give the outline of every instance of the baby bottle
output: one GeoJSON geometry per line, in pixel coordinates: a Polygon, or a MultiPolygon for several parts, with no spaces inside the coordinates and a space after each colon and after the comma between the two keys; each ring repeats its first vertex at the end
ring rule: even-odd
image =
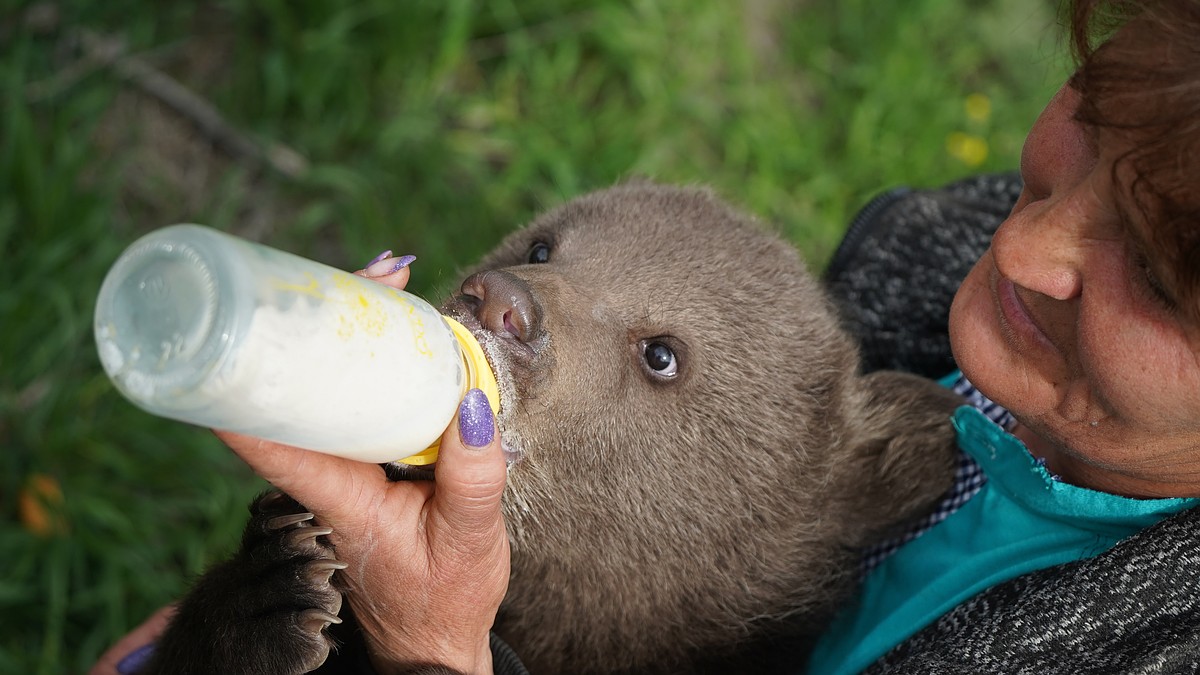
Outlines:
{"type": "Polygon", "coordinates": [[[449,424],[463,395],[472,387],[482,388],[495,411],[500,406],[496,381],[477,340],[463,326],[416,296],[328,266],[197,225],[175,225],[151,233],[134,242],[116,261],[101,286],[95,313],[95,336],[102,365],[122,395],[152,414],[200,425],[239,432],[295,446],[370,462],[398,461],[420,466],[436,461],[437,442],[449,424]]]}

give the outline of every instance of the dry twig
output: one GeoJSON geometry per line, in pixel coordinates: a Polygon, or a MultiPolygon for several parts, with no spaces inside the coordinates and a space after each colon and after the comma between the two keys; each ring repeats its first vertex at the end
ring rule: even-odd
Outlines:
{"type": "Polygon", "coordinates": [[[82,59],[63,71],[60,76],[27,91],[30,98],[37,99],[49,96],[95,70],[107,68],[148,95],[158,100],[192,123],[200,133],[222,150],[232,156],[266,164],[287,177],[298,178],[307,171],[309,163],[301,154],[283,144],[276,143],[265,146],[226,122],[215,106],[142,58],[129,53],[123,40],[84,29],[76,32],[83,55],[82,59]]]}

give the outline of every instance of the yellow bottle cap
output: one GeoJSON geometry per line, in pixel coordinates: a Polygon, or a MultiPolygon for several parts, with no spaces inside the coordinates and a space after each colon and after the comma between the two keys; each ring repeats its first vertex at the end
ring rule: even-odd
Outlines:
{"type": "MultiPolygon", "coordinates": [[[[479,343],[467,328],[456,320],[449,317],[442,317],[453,332],[460,344],[466,377],[463,395],[471,388],[480,388],[487,398],[494,414],[498,413],[500,408],[499,388],[494,374],[479,343]]],[[[436,462],[440,445],[440,437],[426,449],[418,453],[396,461],[415,466],[427,466],[436,462]]]]}

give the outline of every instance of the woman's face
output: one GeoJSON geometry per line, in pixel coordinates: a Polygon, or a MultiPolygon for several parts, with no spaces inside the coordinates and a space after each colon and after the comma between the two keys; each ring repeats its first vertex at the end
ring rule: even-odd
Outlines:
{"type": "Polygon", "coordinates": [[[958,365],[982,392],[1011,411],[1023,425],[1017,432],[1037,455],[1045,455],[1049,468],[1071,483],[1131,496],[1200,496],[1200,333],[1160,295],[1160,287],[1144,265],[1131,231],[1142,224],[1124,219],[1141,217],[1135,208],[1124,214],[1118,209],[1112,174],[1113,159],[1122,152],[1122,141],[1082,125],[1074,119],[1079,94],[1064,85],[1047,106],[1028,136],[1020,165],[1025,187],[1014,209],[957,293],[950,314],[951,341],[958,365]]]}

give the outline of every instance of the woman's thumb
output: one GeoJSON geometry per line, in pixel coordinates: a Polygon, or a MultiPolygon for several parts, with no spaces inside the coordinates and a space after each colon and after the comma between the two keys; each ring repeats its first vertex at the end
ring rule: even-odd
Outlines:
{"type": "Polygon", "coordinates": [[[500,501],[506,481],[506,465],[492,410],[485,395],[479,389],[471,389],[464,398],[454,421],[443,436],[435,469],[435,507],[446,525],[453,531],[467,535],[489,533],[500,521],[500,501]]]}

